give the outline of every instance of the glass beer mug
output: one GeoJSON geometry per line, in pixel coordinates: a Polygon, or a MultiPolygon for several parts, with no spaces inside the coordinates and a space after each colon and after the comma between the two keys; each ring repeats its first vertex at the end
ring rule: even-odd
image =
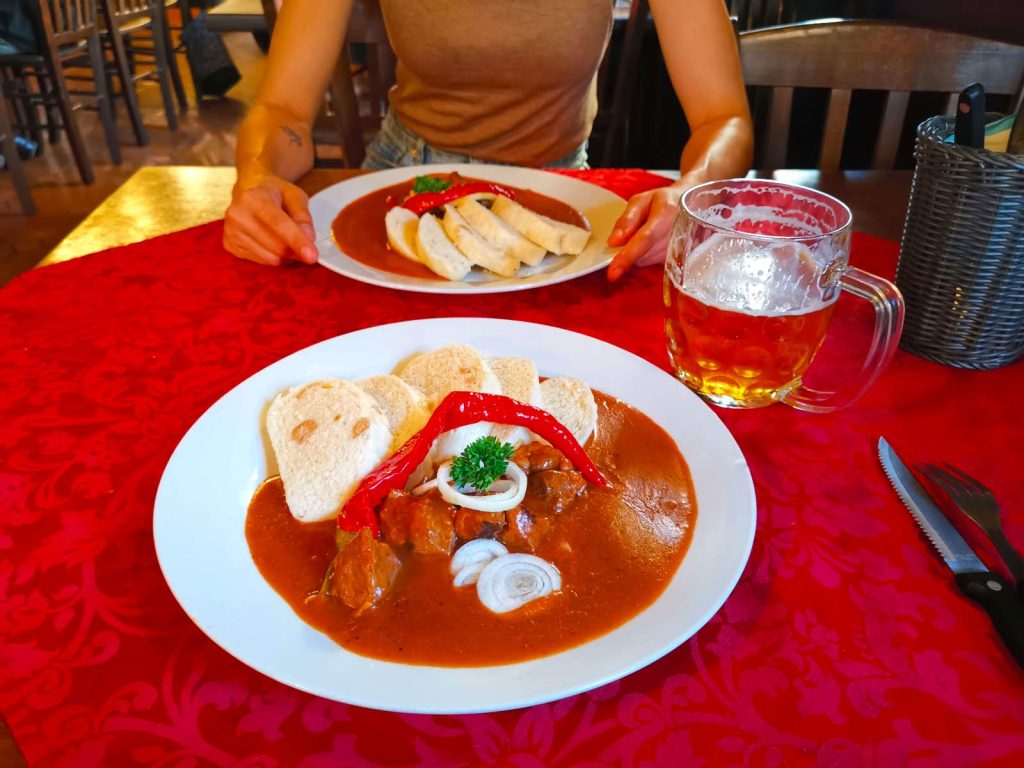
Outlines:
{"type": "Polygon", "coordinates": [[[904,310],[901,294],[891,282],[848,265],[852,215],[843,203],[818,191],[770,180],[738,179],[705,183],[684,193],[667,251],[664,286],[665,326],[671,362],[677,377],[707,401],[725,407],[754,408],[781,401],[806,411],[827,412],[851,403],[870,386],[894,354],[902,327],[904,310]],[[841,393],[810,389],[800,382],[823,341],[839,295],[844,290],[871,303],[875,310],[874,333],[857,384],[841,393]]]}

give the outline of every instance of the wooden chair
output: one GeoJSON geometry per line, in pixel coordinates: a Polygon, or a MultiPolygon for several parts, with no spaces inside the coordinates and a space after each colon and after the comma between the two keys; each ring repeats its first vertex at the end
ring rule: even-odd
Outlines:
{"type": "Polygon", "coordinates": [[[621,46],[614,74],[614,83],[609,107],[599,110],[599,119],[595,119],[595,130],[599,133],[603,132],[603,143],[600,161],[600,167],[622,166],[629,135],[629,117],[632,105],[632,96],[637,80],[641,55],[649,23],[649,0],[633,0],[623,34],[621,46]]]}
{"type": "Polygon", "coordinates": [[[178,113],[172,93],[172,87],[183,111],[188,105],[169,32],[164,0],[99,0],[107,23],[107,37],[112,53],[112,63],[121,81],[121,91],[117,94],[125,99],[134,124],[133,103],[135,96],[135,83],[144,80],[156,80],[159,86],[169,129],[178,130],[178,113]],[[137,71],[136,63],[141,57],[153,67],[143,72],[137,71]],[[127,72],[122,72],[120,62],[126,60],[130,65],[127,72]]]}
{"type": "Polygon", "coordinates": [[[65,131],[81,178],[86,184],[94,182],[94,172],[73,112],[81,108],[95,108],[100,115],[111,160],[116,165],[121,164],[121,151],[104,70],[104,59],[95,0],[27,0],[27,9],[31,12],[40,51],[0,54],[0,69],[8,70],[4,82],[5,96],[22,105],[22,114],[32,114],[27,120],[31,125],[23,126],[19,120],[18,128],[38,129],[36,108],[43,106],[52,141],[58,134],[56,128],[65,131]],[[84,61],[91,71],[93,91],[71,91],[64,68],[84,61]],[[84,97],[73,104],[71,96],[84,97]],[[36,84],[35,90],[29,86],[33,78],[36,84]]]}
{"type": "Polygon", "coordinates": [[[791,0],[725,0],[737,31],[749,30],[788,23],[796,20],[794,5],[791,0]]]}
{"type": "Polygon", "coordinates": [[[387,93],[395,78],[395,59],[377,0],[357,0],[353,7],[346,39],[318,123],[314,128],[314,141],[320,138],[320,143],[340,142],[342,149],[342,163],[344,167],[359,168],[365,156],[365,148],[379,128],[388,107],[387,93]],[[366,109],[361,111],[355,88],[355,77],[363,71],[353,67],[349,54],[349,45],[364,45],[366,50],[365,70],[369,86],[365,99],[366,109]]]}
{"type": "Polygon", "coordinates": [[[29,216],[36,212],[36,207],[28,185],[17,149],[14,140],[14,135],[7,112],[5,100],[0,97],[0,154],[5,158],[7,169],[12,179],[24,213],[29,216]]]}
{"type": "Polygon", "coordinates": [[[953,114],[960,89],[974,81],[982,82],[988,94],[1017,94],[1024,83],[1024,48],[961,34],[877,21],[822,20],[740,33],[740,52],[746,85],[772,87],[766,135],[759,139],[759,168],[772,169],[785,166],[794,88],[822,88],[830,91],[818,169],[835,170],[839,168],[852,92],[856,90],[886,91],[887,97],[871,165],[875,169],[892,169],[901,137],[909,97],[912,92],[940,92],[948,95],[946,114],[953,114]]]}

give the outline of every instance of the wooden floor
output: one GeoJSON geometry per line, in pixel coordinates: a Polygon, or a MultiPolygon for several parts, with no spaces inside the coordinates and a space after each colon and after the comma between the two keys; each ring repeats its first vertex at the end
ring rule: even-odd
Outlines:
{"type": "Polygon", "coordinates": [[[143,82],[138,85],[144,121],[150,133],[150,145],[137,147],[123,105],[118,105],[118,123],[124,159],[120,166],[111,166],[98,114],[79,110],[76,115],[96,171],[96,182],[90,185],[82,185],[66,142],[45,146],[41,155],[23,164],[39,211],[32,217],[23,216],[11,182],[6,173],[0,171],[0,286],[36,264],[100,202],[138,168],[149,165],[233,165],[237,129],[248,107],[254,99],[263,75],[265,58],[248,33],[232,33],[224,36],[234,62],[242,74],[242,80],[222,99],[207,99],[197,106],[187,65],[183,56],[179,56],[179,64],[190,100],[189,110],[181,116],[178,131],[168,130],[157,83],[143,82]]]}

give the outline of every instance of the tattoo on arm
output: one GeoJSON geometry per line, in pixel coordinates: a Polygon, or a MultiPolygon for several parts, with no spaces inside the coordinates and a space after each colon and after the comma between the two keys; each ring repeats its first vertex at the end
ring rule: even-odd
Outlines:
{"type": "Polygon", "coordinates": [[[295,130],[288,126],[282,126],[281,129],[287,137],[290,145],[298,146],[302,146],[302,138],[295,130]]]}

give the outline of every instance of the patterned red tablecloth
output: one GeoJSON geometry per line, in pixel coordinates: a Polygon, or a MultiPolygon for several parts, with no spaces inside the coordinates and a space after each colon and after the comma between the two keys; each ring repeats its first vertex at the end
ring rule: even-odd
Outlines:
{"type": "MultiPolygon", "coordinates": [[[[749,460],[758,496],[758,533],[746,572],[720,612],[689,642],[646,669],[590,693],[524,710],[473,716],[405,716],[356,708],[300,693],[252,671],[222,651],[193,626],[169,593],[157,566],[151,532],[152,506],[160,474],[178,440],[210,404],[249,375],[294,350],[347,331],[405,319],[454,315],[505,317],[549,323],[605,339],[665,367],[660,307],[661,272],[647,268],[612,286],[601,274],[524,294],[459,298],[415,295],[361,285],[320,268],[269,269],[235,260],[222,250],[219,222],[25,274],[0,292],[0,709],[31,765],[62,766],[552,766],[768,765],[773,766],[1021,765],[1024,752],[1024,679],[980,610],[964,598],[881,474],[875,454],[875,440],[883,432],[908,460],[943,459],[985,479],[1003,503],[1008,537],[1024,549],[1024,477],[1017,454],[1024,428],[1024,365],[983,373],[955,371],[900,352],[873,390],[856,406],[832,416],[811,415],[780,406],[752,412],[719,411],[749,460]]],[[[897,246],[864,236],[854,239],[854,262],[891,275],[897,246]]],[[[666,182],[639,171],[579,173],[625,196],[666,182]]],[[[966,529],[979,552],[991,562],[989,547],[966,529]]]]}

